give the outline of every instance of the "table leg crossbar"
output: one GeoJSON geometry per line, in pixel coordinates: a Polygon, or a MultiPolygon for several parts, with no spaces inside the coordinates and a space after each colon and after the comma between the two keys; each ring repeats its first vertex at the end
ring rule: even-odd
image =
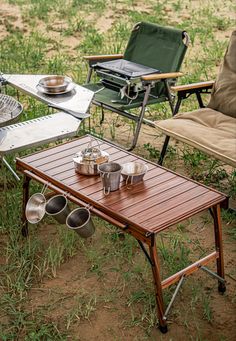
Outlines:
{"type": "MultiPolygon", "coordinates": [[[[180,279],[178,284],[173,294],[170,302],[166,309],[165,314],[164,312],[163,320],[167,320],[167,316],[171,308],[178,293],[183,283],[183,281],[185,277],[185,275],[183,275],[180,279]]],[[[225,279],[217,275],[217,274],[206,267],[204,266],[199,266],[199,270],[200,269],[204,271],[211,276],[216,279],[220,282],[224,284],[226,283],[225,279]]]]}
{"type": "Polygon", "coordinates": [[[224,284],[226,283],[224,282],[226,282],[224,278],[221,277],[214,272],[209,269],[208,268],[204,266],[200,266],[199,268],[207,273],[211,276],[216,279],[220,282],[224,284]]]}
{"type": "Polygon", "coordinates": [[[167,320],[167,316],[170,310],[172,305],[173,305],[175,299],[183,283],[183,281],[185,277],[184,275],[183,275],[180,280],[175,290],[175,291],[172,296],[171,300],[167,308],[166,309],[166,310],[163,317],[164,320],[167,320]]]}

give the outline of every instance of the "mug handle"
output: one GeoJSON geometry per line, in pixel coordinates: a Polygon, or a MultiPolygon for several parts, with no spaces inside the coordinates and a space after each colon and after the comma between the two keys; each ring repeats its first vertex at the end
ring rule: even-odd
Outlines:
{"type": "Polygon", "coordinates": [[[90,213],[90,211],[93,207],[93,205],[89,204],[85,205],[84,208],[88,210],[90,213]]]}
{"type": "Polygon", "coordinates": [[[41,189],[41,194],[45,194],[43,193],[47,190],[49,183],[48,181],[45,185],[44,183],[42,190],[41,189]]]}
{"type": "Polygon", "coordinates": [[[109,195],[110,191],[110,187],[108,187],[107,191],[105,187],[103,187],[103,191],[104,195],[109,195]]]}
{"type": "Polygon", "coordinates": [[[133,175],[129,176],[131,175],[128,175],[126,181],[126,185],[127,189],[131,189],[133,184],[133,175]],[[129,178],[131,178],[130,184],[128,184],[129,178]]]}

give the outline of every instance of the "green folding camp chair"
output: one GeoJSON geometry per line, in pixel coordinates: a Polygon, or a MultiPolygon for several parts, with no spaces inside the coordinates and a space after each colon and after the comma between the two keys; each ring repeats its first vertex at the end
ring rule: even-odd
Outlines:
{"type": "Polygon", "coordinates": [[[124,54],[92,56],[86,56],[85,58],[89,63],[89,70],[86,82],[85,87],[95,92],[93,104],[102,107],[102,122],[104,118],[104,108],[121,115],[136,122],[136,126],[133,140],[129,149],[132,150],[136,145],[140,131],[142,122],[151,122],[144,119],[145,109],[147,105],[168,101],[173,115],[174,113],[173,96],[170,91],[170,86],[174,85],[177,77],[182,75],[179,71],[189,42],[189,38],[186,32],[181,30],[165,27],[150,23],[142,22],[135,25],[133,29],[124,54]],[[91,82],[91,75],[94,70],[101,80],[95,84],[91,82]],[[139,115],[130,112],[130,109],[141,107],[139,115]]]}

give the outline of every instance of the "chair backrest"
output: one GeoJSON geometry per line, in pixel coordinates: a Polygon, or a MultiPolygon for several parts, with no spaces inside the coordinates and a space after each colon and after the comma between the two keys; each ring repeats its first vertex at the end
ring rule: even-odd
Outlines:
{"type": "Polygon", "coordinates": [[[226,115],[236,118],[236,30],[232,33],[228,47],[225,54],[224,59],[215,83],[213,89],[209,104],[208,105],[210,108],[221,112],[226,115]]]}
{"type": "Polygon", "coordinates": [[[160,70],[162,72],[172,72],[179,71],[185,54],[187,49],[188,41],[188,37],[185,31],[180,30],[168,27],[163,27],[152,23],[142,22],[135,25],[132,32],[124,54],[124,59],[140,64],[160,70]]]}

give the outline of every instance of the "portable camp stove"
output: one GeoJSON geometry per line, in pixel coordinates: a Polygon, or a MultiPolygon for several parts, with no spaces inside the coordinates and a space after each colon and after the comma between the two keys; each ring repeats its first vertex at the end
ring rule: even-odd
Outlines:
{"type": "Polygon", "coordinates": [[[140,77],[146,75],[157,73],[160,73],[160,71],[156,69],[152,68],[126,60],[122,59],[119,59],[106,62],[98,63],[93,66],[98,76],[101,77],[101,82],[103,85],[105,87],[121,93],[121,98],[126,97],[133,99],[137,97],[139,93],[144,92],[145,88],[142,81],[140,77]]]}

